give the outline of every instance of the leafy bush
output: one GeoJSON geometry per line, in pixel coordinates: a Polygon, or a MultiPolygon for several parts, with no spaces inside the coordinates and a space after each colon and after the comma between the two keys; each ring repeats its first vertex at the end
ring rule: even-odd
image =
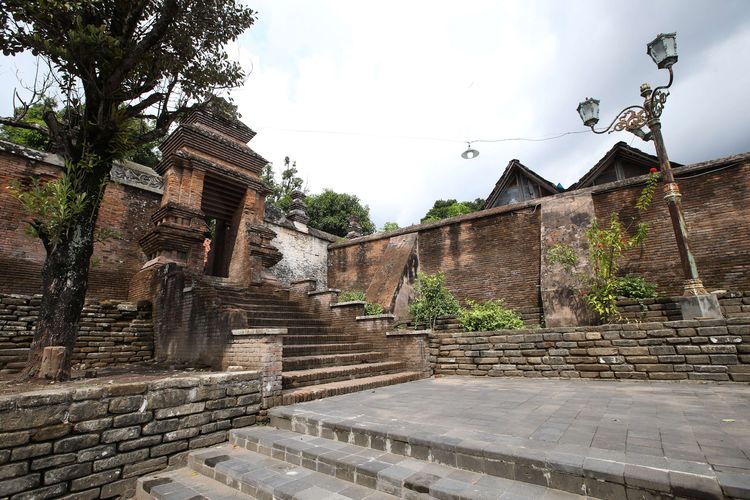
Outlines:
{"type": "Polygon", "coordinates": [[[445,278],[443,273],[438,273],[431,275],[419,273],[415,285],[415,296],[409,306],[411,316],[414,322],[418,324],[426,324],[433,328],[438,317],[457,314],[460,308],[458,302],[445,286],[445,278]]]}
{"type": "Polygon", "coordinates": [[[366,316],[384,314],[384,308],[379,304],[368,302],[364,291],[344,291],[339,294],[338,299],[338,303],[346,302],[361,301],[365,302],[364,311],[366,316]]]}
{"type": "Polygon", "coordinates": [[[614,292],[619,296],[637,299],[648,299],[657,297],[656,289],[657,285],[654,283],[648,281],[642,277],[633,275],[628,275],[628,276],[616,278],[614,292]]]}
{"type": "Polygon", "coordinates": [[[338,302],[340,303],[344,302],[361,301],[366,301],[365,292],[361,291],[342,291],[338,296],[338,302]]]}
{"type": "Polygon", "coordinates": [[[503,300],[489,300],[479,303],[468,299],[467,304],[468,308],[462,308],[459,313],[459,323],[468,331],[489,331],[524,328],[524,324],[521,317],[517,312],[505,307],[503,300]]]}

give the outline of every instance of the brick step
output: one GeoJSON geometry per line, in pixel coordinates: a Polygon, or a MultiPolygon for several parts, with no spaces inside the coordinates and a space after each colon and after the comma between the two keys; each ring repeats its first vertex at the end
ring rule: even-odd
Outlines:
{"type": "Polygon", "coordinates": [[[287,319],[258,317],[252,316],[247,319],[252,325],[257,326],[280,327],[286,326],[319,327],[328,326],[325,321],[318,319],[307,319],[291,318],[287,319]]]}
{"type": "Polygon", "coordinates": [[[221,298],[221,304],[235,306],[240,308],[253,307],[270,307],[274,308],[278,307],[303,312],[306,310],[301,307],[282,299],[250,299],[236,300],[224,298],[221,298]]]}
{"type": "Polygon", "coordinates": [[[29,352],[30,348],[5,348],[0,350],[0,362],[25,361],[28,357],[29,352]]]}
{"type": "Polygon", "coordinates": [[[282,326],[288,330],[288,335],[316,335],[339,334],[344,333],[342,328],[338,327],[322,326],[305,326],[286,325],[282,326]]]}
{"type": "Polygon", "coordinates": [[[397,373],[380,375],[316,385],[299,388],[290,389],[282,391],[282,404],[286,405],[344,394],[417,380],[424,377],[423,373],[419,372],[399,372],[397,373]]]}
{"type": "Polygon", "coordinates": [[[372,348],[371,344],[359,342],[351,342],[347,343],[319,344],[283,345],[283,355],[291,357],[347,353],[366,352],[372,348]]]}
{"type": "Polygon", "coordinates": [[[389,362],[369,363],[332,367],[317,368],[313,369],[292,371],[282,373],[283,381],[283,388],[287,389],[318,384],[352,379],[397,372],[405,369],[405,363],[397,361],[387,361],[389,362]]]}
{"type": "Polygon", "coordinates": [[[254,317],[272,319],[288,319],[311,320],[319,320],[319,316],[305,312],[305,313],[287,310],[268,310],[252,309],[242,308],[247,311],[250,317],[254,317]]]}
{"type": "Polygon", "coordinates": [[[348,334],[332,334],[316,335],[312,334],[304,335],[288,335],[288,334],[283,337],[283,345],[315,344],[336,343],[343,343],[356,341],[356,336],[348,334]]]}
{"type": "Polygon", "coordinates": [[[332,366],[341,366],[383,361],[386,356],[385,352],[377,351],[368,352],[337,354],[310,356],[283,357],[283,370],[288,371],[293,371],[309,369],[332,366]]]}
{"type": "Polygon", "coordinates": [[[528,483],[481,473],[463,471],[451,466],[436,464],[350,443],[343,443],[270,427],[249,427],[230,431],[230,443],[240,449],[285,461],[290,464],[352,482],[371,489],[401,498],[458,499],[530,499],[583,500],[583,496],[528,483]]]}
{"type": "Polygon", "coordinates": [[[319,408],[298,405],[273,408],[269,412],[271,426],[318,438],[334,440],[343,445],[355,444],[376,451],[386,450],[394,454],[457,468],[471,472],[484,473],[574,493],[583,493],[596,498],[696,498],[717,499],[724,498],[717,476],[709,464],[636,453],[624,453],[603,449],[573,446],[561,450],[551,449],[549,442],[531,440],[515,436],[494,435],[478,432],[471,434],[432,422],[396,422],[387,417],[346,418],[321,413],[319,408]]]}
{"type": "Polygon", "coordinates": [[[136,499],[181,500],[274,499],[295,500],[357,499],[378,500],[396,500],[396,497],[318,472],[258,453],[242,449],[232,449],[229,444],[218,446],[189,454],[189,466],[175,471],[156,474],[138,479],[136,499]]]}

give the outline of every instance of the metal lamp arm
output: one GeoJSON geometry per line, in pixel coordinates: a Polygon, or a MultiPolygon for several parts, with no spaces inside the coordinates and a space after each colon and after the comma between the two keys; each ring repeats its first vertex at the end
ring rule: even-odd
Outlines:
{"type": "Polygon", "coordinates": [[[597,131],[592,125],[591,130],[597,134],[611,133],[617,131],[638,129],[647,123],[648,115],[648,111],[643,107],[639,105],[635,105],[624,108],[606,128],[597,131]]]}

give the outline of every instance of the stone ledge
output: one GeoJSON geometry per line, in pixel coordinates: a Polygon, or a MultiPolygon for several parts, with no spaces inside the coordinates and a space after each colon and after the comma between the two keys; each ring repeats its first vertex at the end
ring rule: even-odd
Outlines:
{"type": "Polygon", "coordinates": [[[358,321],[362,321],[385,320],[395,320],[396,316],[392,314],[378,314],[380,315],[375,315],[357,316],[355,319],[358,321]]]}
{"type": "Polygon", "coordinates": [[[345,307],[350,306],[362,306],[366,305],[366,301],[349,301],[345,302],[340,302],[333,304],[330,305],[331,308],[345,307]]]}
{"type": "Polygon", "coordinates": [[[232,336],[248,336],[281,335],[285,335],[289,332],[287,328],[247,328],[243,329],[232,329],[232,336]]]}
{"type": "Polygon", "coordinates": [[[339,289],[326,289],[328,290],[312,291],[307,293],[309,297],[326,294],[332,294],[336,293],[337,294],[341,292],[341,290],[339,289]]]}
{"type": "Polygon", "coordinates": [[[424,329],[422,330],[399,330],[387,331],[386,334],[387,337],[408,336],[427,336],[432,333],[432,329],[424,329]]]}

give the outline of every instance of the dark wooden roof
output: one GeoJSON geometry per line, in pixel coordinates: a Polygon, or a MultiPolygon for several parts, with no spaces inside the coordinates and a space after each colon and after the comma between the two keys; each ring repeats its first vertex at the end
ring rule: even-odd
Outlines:
{"type": "Polygon", "coordinates": [[[515,174],[520,174],[539,186],[546,193],[540,194],[543,196],[560,193],[560,191],[554,184],[540,176],[525,166],[517,159],[512,159],[508,164],[499,180],[497,182],[493,190],[487,198],[483,209],[492,208],[505,190],[509,188],[515,179],[515,174]]]}
{"type": "MultiPolygon", "coordinates": [[[[621,140],[613,146],[595,165],[574,184],[569,187],[566,191],[571,191],[577,189],[637,176],[647,174],[651,168],[659,168],[659,162],[657,157],[646,153],[636,148],[630,146],[621,140]],[[616,168],[617,163],[628,166],[629,172],[617,175],[613,172],[607,172],[616,168]],[[608,179],[603,182],[596,182],[602,176],[608,175],[608,179]]],[[[674,162],[670,162],[673,167],[680,167],[682,164],[674,162]]]]}

